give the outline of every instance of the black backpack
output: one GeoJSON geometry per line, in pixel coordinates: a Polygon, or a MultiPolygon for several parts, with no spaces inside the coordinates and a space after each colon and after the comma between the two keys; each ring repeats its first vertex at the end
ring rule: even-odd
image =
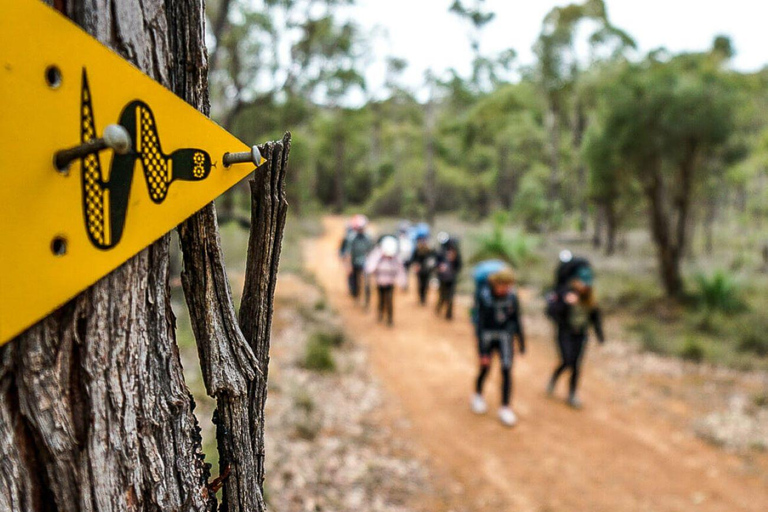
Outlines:
{"type": "Polygon", "coordinates": [[[552,320],[556,322],[562,320],[566,309],[563,299],[563,293],[565,288],[569,282],[585,269],[592,273],[592,268],[590,262],[585,258],[579,257],[575,257],[570,260],[559,264],[555,273],[555,280],[553,289],[548,292],[545,297],[546,301],[545,314],[552,320]]]}

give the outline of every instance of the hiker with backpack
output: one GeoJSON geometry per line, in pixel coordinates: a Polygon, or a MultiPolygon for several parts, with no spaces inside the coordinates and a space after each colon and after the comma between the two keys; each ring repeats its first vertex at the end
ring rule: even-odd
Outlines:
{"type": "Polygon", "coordinates": [[[435,265],[436,255],[429,242],[430,230],[428,225],[423,223],[416,226],[414,231],[416,242],[414,250],[409,262],[417,276],[417,290],[420,304],[425,306],[427,299],[427,295],[430,277],[433,271],[435,265]]]}
{"type": "Polygon", "coordinates": [[[438,316],[442,314],[443,307],[445,307],[445,318],[451,320],[453,316],[453,305],[457,282],[459,274],[462,268],[462,260],[457,239],[449,237],[442,245],[441,251],[438,255],[437,260],[436,271],[439,282],[439,294],[436,308],[436,312],[438,316]]]}
{"type": "Polygon", "coordinates": [[[567,370],[571,371],[567,403],[572,407],[577,409],[582,407],[582,403],[578,397],[577,390],[580,374],[580,369],[587,340],[587,330],[592,326],[600,343],[605,343],[600,313],[595,296],[594,287],[594,273],[588,261],[583,258],[574,258],[569,251],[563,251],[560,256],[560,263],[557,268],[554,290],[547,295],[547,315],[555,322],[556,338],[560,356],[560,363],[555,369],[548,384],[547,392],[551,397],[554,393],[557,381],[561,374],[567,370]]]}
{"type": "Polygon", "coordinates": [[[353,216],[350,222],[350,230],[346,238],[342,243],[341,254],[347,265],[348,285],[350,294],[353,298],[357,299],[360,295],[363,285],[362,281],[364,268],[367,256],[373,247],[373,242],[370,237],[366,232],[368,221],[367,217],[360,214],[353,216]]]}
{"type": "Polygon", "coordinates": [[[402,286],[406,279],[405,267],[398,255],[398,239],[391,235],[381,237],[379,244],[370,254],[365,265],[366,275],[371,277],[376,284],[378,295],[378,321],[382,322],[386,314],[387,325],[393,326],[394,292],[395,285],[402,286]]]}
{"type": "Polygon", "coordinates": [[[414,241],[411,232],[412,231],[411,224],[407,221],[401,221],[398,227],[398,254],[400,261],[405,265],[406,277],[405,282],[402,288],[404,291],[408,291],[408,271],[415,248],[414,241]]]}
{"type": "Polygon", "coordinates": [[[482,395],[484,384],[488,374],[493,353],[498,352],[501,364],[502,380],[502,398],[499,419],[506,426],[513,426],[517,420],[516,416],[510,406],[512,393],[512,370],[514,350],[514,340],[517,339],[520,355],[525,354],[525,342],[520,315],[519,301],[514,289],[515,276],[512,270],[500,261],[493,260],[479,264],[475,269],[474,275],[476,288],[473,312],[473,320],[475,324],[480,365],[475,387],[475,393],[471,400],[471,410],[477,414],[484,414],[487,410],[487,405],[482,395]]]}

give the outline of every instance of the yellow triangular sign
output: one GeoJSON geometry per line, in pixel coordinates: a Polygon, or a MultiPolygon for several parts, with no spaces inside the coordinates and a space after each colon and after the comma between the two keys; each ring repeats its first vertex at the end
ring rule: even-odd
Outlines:
{"type": "Polygon", "coordinates": [[[246,145],[38,0],[0,0],[0,180],[0,240],[0,344],[5,343],[146,247],[254,170],[253,162],[223,166],[224,153],[251,151],[246,145]],[[111,143],[109,125],[124,139],[111,143]],[[100,145],[101,151],[77,154],[100,145]],[[60,153],[69,148],[76,152],[60,153]]]}

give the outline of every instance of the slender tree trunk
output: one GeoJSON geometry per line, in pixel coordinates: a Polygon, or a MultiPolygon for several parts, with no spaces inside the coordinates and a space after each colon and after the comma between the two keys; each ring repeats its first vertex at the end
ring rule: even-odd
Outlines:
{"type": "Polygon", "coordinates": [[[345,139],[343,135],[336,137],[335,143],[335,208],[337,213],[340,213],[344,211],[346,204],[344,176],[345,154],[346,149],[345,144],[345,139]]]}
{"type": "Polygon", "coordinates": [[[605,215],[604,214],[604,205],[599,203],[595,209],[594,231],[593,232],[592,244],[595,249],[599,249],[603,243],[603,232],[605,215]]]}
{"type": "MultiPolygon", "coordinates": [[[[207,491],[208,470],[201,452],[201,441],[190,394],[184,383],[174,332],[175,321],[169,302],[168,271],[169,235],[164,236],[80,295],[0,349],[0,475],[0,511],[77,510],[106,511],[159,510],[214,510],[216,498],[207,491]]],[[[168,5],[158,0],[136,2],[71,0],[64,3],[66,14],[90,33],[154,78],[197,106],[207,103],[206,64],[201,1],[181,0],[168,5]]]]}
{"type": "Polygon", "coordinates": [[[560,200],[560,134],[559,118],[560,112],[559,107],[553,100],[545,117],[546,126],[549,134],[549,149],[550,171],[550,178],[547,197],[552,211],[554,211],[555,204],[560,200]]]}
{"type": "MultiPolygon", "coordinates": [[[[55,510],[124,511],[148,510],[213,511],[217,500],[208,485],[209,469],[203,457],[192,397],[185,386],[174,333],[175,321],[169,302],[168,271],[168,234],[51,315],[0,349],[0,510],[47,511],[55,510]]],[[[223,511],[263,511],[264,406],[273,297],[286,209],[284,176],[290,143],[288,134],[283,141],[261,147],[268,163],[259,169],[252,187],[252,226],[244,295],[238,324],[227,282],[213,204],[208,205],[178,228],[184,254],[183,284],[198,345],[207,390],[217,399],[217,438],[223,485],[223,511]]],[[[101,40],[133,57],[132,61],[198,109],[208,112],[202,2],[178,0],[168,4],[147,0],[128,9],[115,0],[101,11],[79,2],[68,3],[68,14],[101,40]]]]}
{"type": "Polygon", "coordinates": [[[615,254],[616,244],[616,239],[618,227],[618,217],[617,217],[615,205],[611,201],[604,206],[606,226],[606,239],[605,254],[609,256],[615,254]]]}
{"type": "Polygon", "coordinates": [[[426,201],[426,220],[431,225],[435,223],[437,196],[436,183],[435,152],[435,136],[434,132],[435,118],[435,106],[431,97],[426,106],[425,158],[426,162],[424,193],[426,201]]]}
{"type": "MultiPolygon", "coordinates": [[[[587,124],[587,119],[582,101],[577,98],[575,110],[573,129],[572,147],[576,160],[576,175],[578,180],[578,184],[581,189],[578,193],[579,223],[579,229],[582,234],[586,233],[588,222],[588,182],[586,174],[586,168],[581,157],[581,148],[587,124]]],[[[609,231],[609,237],[611,236],[609,231]]]]}
{"type": "MultiPolygon", "coordinates": [[[[677,239],[673,238],[673,228],[669,210],[665,203],[665,193],[661,176],[661,164],[658,160],[646,165],[645,190],[650,211],[650,225],[652,238],[656,244],[662,282],[667,295],[671,297],[680,297],[683,292],[683,283],[680,268],[680,258],[682,254],[680,243],[679,232],[677,239]]],[[[681,228],[680,221],[680,213],[678,213],[678,232],[681,228]]]]}

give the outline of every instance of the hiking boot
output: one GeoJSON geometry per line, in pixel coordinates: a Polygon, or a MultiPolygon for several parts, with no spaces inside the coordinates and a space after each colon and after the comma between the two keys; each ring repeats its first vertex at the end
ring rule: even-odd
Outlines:
{"type": "Polygon", "coordinates": [[[572,394],[571,394],[567,400],[567,404],[572,408],[577,410],[582,409],[583,405],[581,401],[576,395],[572,394]]]}
{"type": "Polygon", "coordinates": [[[483,414],[487,412],[487,405],[482,395],[478,394],[473,394],[471,401],[471,410],[476,414],[483,414]]]}
{"type": "Polygon", "coordinates": [[[504,406],[499,409],[499,418],[502,424],[508,427],[511,427],[515,425],[517,421],[517,417],[510,407],[504,406]]]}

